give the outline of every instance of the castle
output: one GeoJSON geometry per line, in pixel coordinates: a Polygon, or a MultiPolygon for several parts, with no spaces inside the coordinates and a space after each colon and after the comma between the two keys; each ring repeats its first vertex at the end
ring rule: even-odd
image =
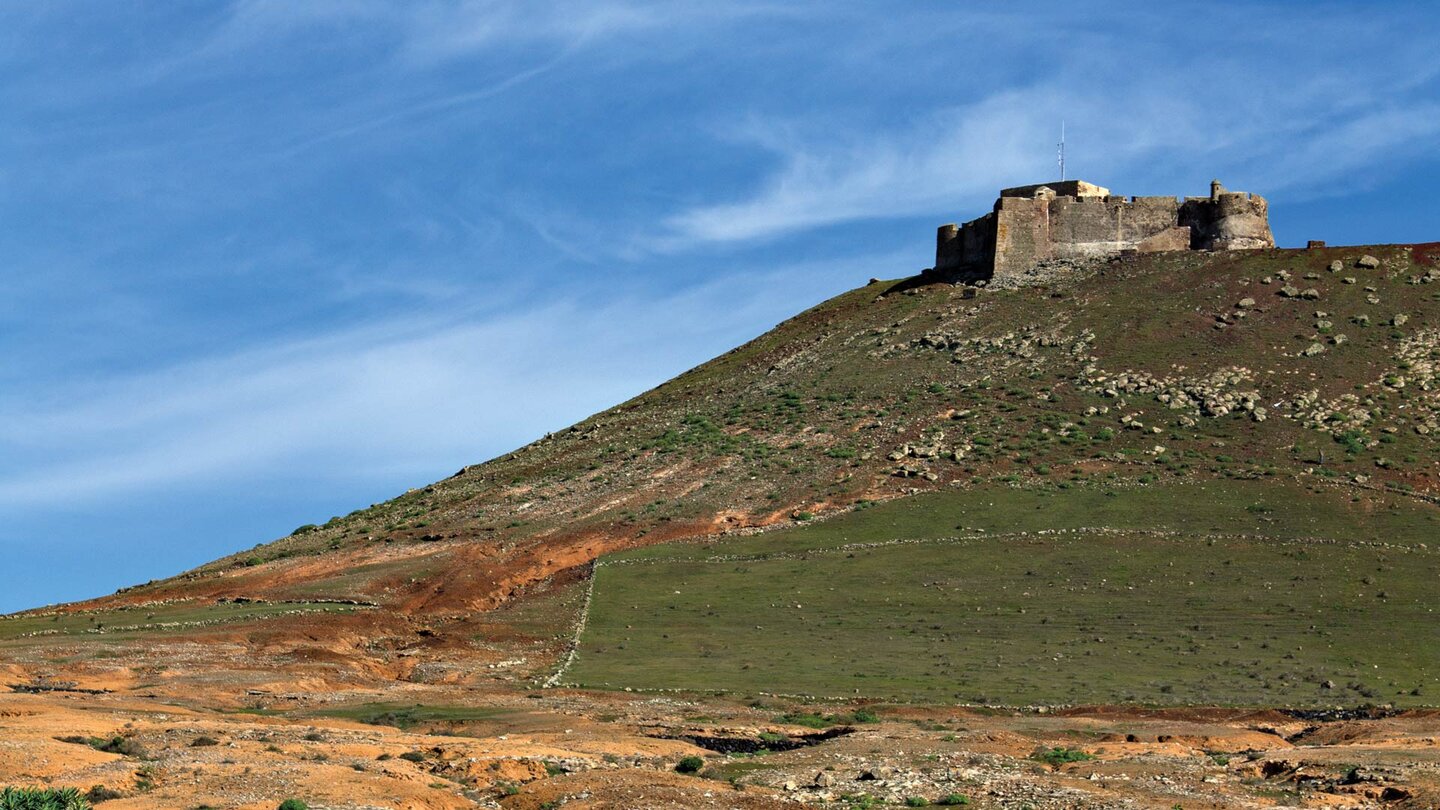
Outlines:
{"type": "Polygon", "coordinates": [[[1131,196],[1112,196],[1108,189],[1083,181],[1073,180],[1003,189],[991,213],[959,226],[950,223],[939,227],[934,273],[953,279],[968,280],[1015,277],[1043,260],[1103,257],[1130,251],[1147,252],[1181,250],[1230,250],[1274,247],[1266,200],[1258,195],[1228,191],[1217,181],[1212,182],[1210,197],[1131,196]]]}

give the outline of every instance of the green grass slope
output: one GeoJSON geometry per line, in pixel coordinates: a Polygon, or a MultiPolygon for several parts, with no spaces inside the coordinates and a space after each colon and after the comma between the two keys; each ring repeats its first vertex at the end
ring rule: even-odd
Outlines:
{"type": "Polygon", "coordinates": [[[993,488],[938,493],[890,502],[807,527],[728,542],[654,547],[606,558],[597,569],[583,641],[564,681],[587,686],[1007,704],[1129,703],[1312,706],[1365,703],[1432,706],[1440,694],[1440,628],[1432,584],[1440,580],[1440,509],[1405,498],[1356,499],[1338,488],[1268,479],[1077,490],[993,488]]]}

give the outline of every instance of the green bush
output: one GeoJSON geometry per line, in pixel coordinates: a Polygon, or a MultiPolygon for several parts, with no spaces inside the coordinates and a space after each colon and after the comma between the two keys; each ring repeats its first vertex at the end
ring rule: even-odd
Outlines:
{"type": "Polygon", "coordinates": [[[290,798],[281,802],[278,806],[277,810],[309,810],[307,803],[299,799],[290,798]]]}
{"type": "Polygon", "coordinates": [[[969,804],[969,798],[960,794],[949,794],[937,800],[936,804],[943,806],[960,806],[969,804]]]}
{"type": "Polygon", "coordinates": [[[684,774],[692,774],[697,773],[702,769],[704,762],[702,758],[694,755],[682,758],[676,766],[674,771],[684,774]]]}
{"type": "Polygon", "coordinates": [[[924,807],[929,805],[929,801],[921,797],[916,796],[906,797],[904,804],[908,807],[924,807]]]}
{"type": "Polygon", "coordinates": [[[422,752],[416,751],[409,751],[401,754],[400,758],[407,761],[415,763],[425,762],[426,757],[422,752]]]}
{"type": "Polygon", "coordinates": [[[91,803],[75,788],[52,789],[7,787],[0,791],[0,810],[90,810],[91,803]]]}
{"type": "Polygon", "coordinates": [[[1062,765],[1067,763],[1094,759],[1094,755],[1088,753],[1081,750],[1062,747],[1052,747],[1052,748],[1040,751],[1033,755],[1033,758],[1057,768],[1062,765]]]}

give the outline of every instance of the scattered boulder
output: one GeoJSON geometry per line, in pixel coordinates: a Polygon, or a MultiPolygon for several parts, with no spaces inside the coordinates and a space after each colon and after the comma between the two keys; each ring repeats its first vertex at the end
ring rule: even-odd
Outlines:
{"type": "Polygon", "coordinates": [[[1397,326],[1402,326],[1408,322],[1408,316],[1402,313],[1403,314],[1396,314],[1392,319],[1392,325],[1397,326]]]}
{"type": "Polygon", "coordinates": [[[1300,293],[1300,297],[1307,300],[1315,300],[1319,298],[1320,294],[1316,288],[1307,288],[1300,293]]]}
{"type": "Polygon", "coordinates": [[[1256,303],[1255,299],[1247,297],[1240,300],[1236,305],[1237,307],[1242,309],[1254,307],[1256,303]]]}
{"type": "Polygon", "coordinates": [[[1356,265],[1359,267],[1369,269],[1375,269],[1379,267],[1380,263],[1379,259],[1371,255],[1367,254],[1359,258],[1356,265]]]}
{"type": "Polygon", "coordinates": [[[1295,298],[1300,296],[1300,290],[1292,285],[1286,285],[1280,289],[1278,293],[1281,297],[1290,298],[1295,298]]]}
{"type": "Polygon", "coordinates": [[[1335,260],[1330,263],[1328,267],[1329,271],[1333,273],[1341,271],[1344,267],[1343,263],[1339,260],[1335,260]]]}

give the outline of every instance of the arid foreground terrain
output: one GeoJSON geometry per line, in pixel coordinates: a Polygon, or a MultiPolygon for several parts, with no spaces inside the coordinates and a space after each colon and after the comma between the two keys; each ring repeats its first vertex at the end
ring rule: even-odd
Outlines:
{"type": "MultiPolygon", "coordinates": [[[[126,664],[26,664],[5,669],[12,691],[0,694],[0,782],[79,786],[111,808],[274,808],[283,798],[298,797],[317,808],[565,808],[748,808],[930,804],[1012,808],[1433,807],[1440,801],[1440,712],[1305,713],[1232,709],[1155,710],[1096,706],[1051,711],[824,703],[784,698],[522,689],[516,681],[549,656],[534,652],[522,663],[448,654],[445,638],[418,637],[389,674],[343,651],[318,646],[301,632],[265,639],[261,654],[241,628],[148,642],[144,650],[110,647],[126,664]],[[406,682],[440,661],[480,673],[448,683],[406,682]],[[704,760],[698,776],[675,772],[686,756],[704,760]]],[[[82,645],[58,643],[45,651],[53,662],[82,645]]]]}

